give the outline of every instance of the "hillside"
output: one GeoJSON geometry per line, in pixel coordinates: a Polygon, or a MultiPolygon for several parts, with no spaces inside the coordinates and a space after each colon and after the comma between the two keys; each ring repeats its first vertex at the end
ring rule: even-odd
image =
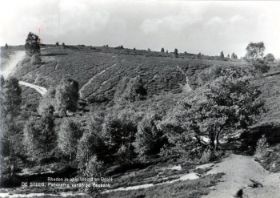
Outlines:
{"type": "Polygon", "coordinates": [[[60,47],[46,47],[42,49],[42,65],[30,65],[28,60],[24,60],[21,66],[18,67],[15,73],[16,77],[25,81],[49,88],[58,84],[62,77],[71,77],[79,82],[81,97],[91,102],[105,102],[112,101],[119,82],[125,78],[133,78],[139,75],[146,89],[148,97],[164,92],[168,92],[177,93],[181,91],[181,86],[186,83],[186,74],[189,79],[190,85],[195,88],[198,82],[196,78],[198,73],[204,69],[216,65],[241,65],[245,63],[240,62],[199,59],[193,59],[193,57],[188,57],[176,58],[154,55],[147,52],[143,55],[136,55],[121,53],[122,49],[110,49],[102,47],[98,48],[84,47],[71,47],[64,49],[60,47]]]}
{"type": "MultiPolygon", "coordinates": [[[[261,167],[258,163],[241,155],[225,158],[231,152],[254,152],[258,140],[265,135],[269,144],[280,143],[279,126],[279,69],[276,64],[271,66],[269,73],[256,75],[252,64],[243,60],[218,60],[214,57],[207,57],[199,58],[190,54],[181,54],[177,59],[171,54],[141,50],[103,47],[69,46],[65,47],[45,45],[41,49],[41,56],[42,62],[38,64],[32,64],[32,58],[25,56],[17,65],[12,75],[18,79],[22,89],[22,97],[23,101],[18,123],[19,133],[17,137],[21,141],[34,130],[36,134],[42,131],[32,128],[33,124],[40,127],[50,126],[46,122],[43,109],[52,103],[47,102],[40,108],[42,101],[48,100],[53,90],[60,85],[64,77],[74,79],[79,85],[80,102],[84,103],[85,107],[63,115],[54,114],[51,125],[55,138],[65,131],[63,138],[68,135],[68,130],[75,130],[83,134],[76,141],[74,148],[76,153],[76,158],[72,159],[63,154],[61,148],[57,145],[39,160],[34,161],[25,153],[25,149],[19,149],[18,177],[37,181],[33,174],[39,174],[42,181],[48,176],[61,177],[70,177],[79,175],[81,171],[93,171],[92,175],[101,166],[104,175],[113,177],[114,181],[108,190],[93,192],[103,197],[169,197],[173,195],[177,197],[200,197],[209,193],[209,197],[224,196],[223,186],[235,185],[231,190],[231,194],[235,194],[238,189],[248,185],[247,178],[242,178],[242,171],[236,173],[236,181],[231,177],[232,171],[226,168],[220,170],[213,166],[199,169],[199,165],[212,160],[207,147],[195,144],[192,140],[186,138],[192,133],[185,129],[188,118],[193,116],[188,114],[188,102],[197,100],[202,102],[209,87],[222,77],[233,74],[241,77],[233,77],[239,80],[247,77],[254,73],[250,78],[250,84],[257,86],[261,93],[260,97],[264,102],[266,111],[261,113],[256,125],[251,127],[248,133],[242,133],[242,137],[237,137],[235,146],[231,147],[230,136],[225,135],[221,140],[221,150],[217,152],[218,158],[224,158],[223,167],[231,163],[238,163],[243,168],[248,164],[253,167],[261,167]],[[90,163],[81,164],[81,159],[85,160],[83,153],[91,151],[92,148],[90,163]],[[189,140],[194,153],[180,153],[189,140]],[[156,151],[141,156],[142,150],[150,148],[156,151]],[[177,132],[186,135],[176,139],[177,132]],[[162,185],[166,187],[165,191],[158,192],[162,185]],[[108,138],[115,138],[113,145],[108,138]],[[219,191],[212,191],[215,185],[219,191]],[[206,173],[213,168],[212,174],[206,173]],[[143,137],[143,131],[149,135],[143,137]],[[83,145],[91,145],[89,149],[83,145]],[[78,149],[84,149],[81,154],[78,149]],[[221,179],[227,180],[222,184],[221,179]]],[[[276,165],[265,155],[259,159],[266,169],[278,170],[278,156],[274,156],[277,161],[276,165]]],[[[22,48],[10,48],[4,56],[4,62],[17,53],[23,53],[22,48]]],[[[205,125],[209,125],[216,121],[212,118],[205,125]]],[[[57,192],[56,188],[48,190],[51,194],[57,192]]],[[[210,141],[206,139],[200,138],[206,144],[210,141]]],[[[31,189],[35,194],[38,190],[31,189]]],[[[237,87],[240,91],[244,87],[237,87]]],[[[19,193],[16,188],[14,194],[19,193]]],[[[275,147],[276,152],[280,148],[275,147]]]]}

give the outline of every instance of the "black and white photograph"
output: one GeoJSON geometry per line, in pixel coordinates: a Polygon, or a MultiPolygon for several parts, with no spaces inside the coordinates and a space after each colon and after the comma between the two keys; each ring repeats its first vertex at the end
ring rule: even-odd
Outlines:
{"type": "Polygon", "coordinates": [[[0,0],[0,197],[7,198],[164,198],[280,198],[280,1],[142,0],[0,0]]]}

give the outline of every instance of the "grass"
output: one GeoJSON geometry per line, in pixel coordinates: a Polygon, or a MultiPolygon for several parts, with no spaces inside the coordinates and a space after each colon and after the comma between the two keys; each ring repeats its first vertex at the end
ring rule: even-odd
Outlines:
{"type": "Polygon", "coordinates": [[[104,194],[100,197],[109,198],[117,197],[120,198],[138,198],[142,197],[149,198],[151,197],[156,198],[168,198],[172,197],[181,198],[198,198],[204,195],[207,195],[210,191],[210,187],[215,186],[220,180],[223,175],[223,173],[219,173],[219,174],[212,175],[208,175],[195,180],[188,180],[180,182],[176,182],[171,184],[167,184],[163,186],[161,185],[155,186],[145,189],[134,190],[128,191],[123,191],[113,192],[106,194],[104,194]]]}
{"type": "Polygon", "coordinates": [[[196,74],[206,68],[216,65],[236,65],[243,64],[240,62],[213,60],[185,58],[174,58],[167,56],[160,56],[152,53],[153,56],[147,56],[147,54],[139,53],[135,55],[126,53],[128,49],[120,50],[109,48],[96,48],[99,50],[93,50],[89,47],[74,47],[63,49],[60,47],[48,47],[41,50],[43,65],[31,65],[27,59],[22,66],[18,68],[16,75],[19,79],[31,82],[35,82],[39,85],[49,87],[57,85],[62,77],[71,77],[79,82],[80,87],[85,86],[81,94],[87,99],[91,99],[97,97],[102,97],[111,101],[114,97],[115,90],[119,82],[125,77],[131,78],[140,75],[146,87],[149,97],[157,94],[161,94],[164,91],[176,93],[181,91],[181,84],[185,84],[185,75],[178,69],[178,65],[188,75],[193,86],[195,86],[196,74]]]}

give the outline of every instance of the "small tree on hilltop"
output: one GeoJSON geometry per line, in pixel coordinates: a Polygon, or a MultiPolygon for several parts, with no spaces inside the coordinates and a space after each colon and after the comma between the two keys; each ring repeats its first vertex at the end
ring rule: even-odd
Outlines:
{"type": "Polygon", "coordinates": [[[35,34],[30,32],[27,37],[26,41],[25,46],[26,53],[30,56],[34,55],[35,54],[40,54],[40,38],[36,35],[35,34]]]}
{"type": "Polygon", "coordinates": [[[175,58],[178,58],[179,54],[178,56],[178,49],[176,47],[174,50],[174,54],[175,58]]]}
{"type": "Polygon", "coordinates": [[[258,59],[263,58],[264,53],[265,49],[265,46],[263,42],[253,43],[251,41],[251,44],[250,42],[246,48],[247,53],[246,54],[246,58],[249,59],[254,59],[254,60],[258,59]]]}
{"type": "Polygon", "coordinates": [[[220,58],[223,59],[225,58],[223,51],[221,51],[220,54],[220,58]]]}
{"type": "Polygon", "coordinates": [[[164,53],[165,52],[163,47],[162,49],[161,47],[161,53],[164,53]]]}
{"type": "Polygon", "coordinates": [[[238,58],[236,54],[234,53],[232,53],[231,58],[231,59],[235,59],[234,60],[238,58]]]}

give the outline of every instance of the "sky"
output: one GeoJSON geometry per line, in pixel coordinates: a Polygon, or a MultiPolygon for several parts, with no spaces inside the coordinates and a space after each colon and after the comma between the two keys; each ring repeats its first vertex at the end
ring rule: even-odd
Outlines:
{"type": "Polygon", "coordinates": [[[266,47],[266,53],[273,53],[276,57],[280,58],[280,2],[274,1],[201,1],[167,0],[0,0],[0,45],[7,43],[11,45],[24,44],[28,32],[33,32],[39,35],[44,43],[64,42],[66,44],[81,44],[97,46],[104,45],[115,46],[122,45],[129,48],[145,49],[149,48],[158,51],[163,47],[172,52],[176,47],[180,52],[199,53],[210,55],[217,55],[222,51],[226,54],[234,52],[240,56],[244,56],[247,43],[263,41],[266,47]]]}

